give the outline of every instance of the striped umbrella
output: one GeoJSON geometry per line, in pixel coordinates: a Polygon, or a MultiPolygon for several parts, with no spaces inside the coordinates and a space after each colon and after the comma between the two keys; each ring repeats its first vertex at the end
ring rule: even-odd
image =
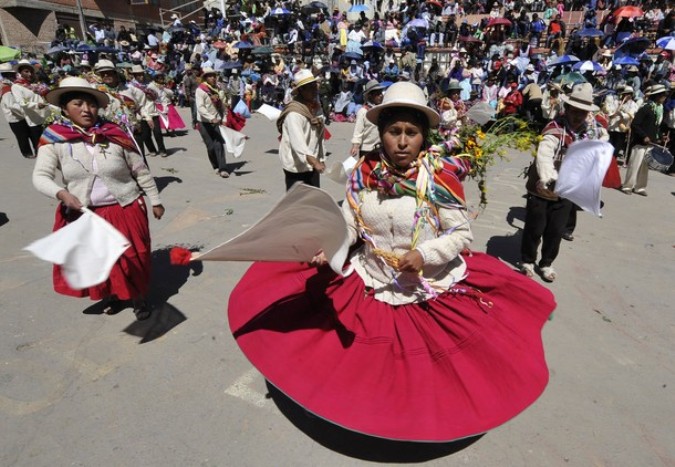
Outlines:
{"type": "Polygon", "coordinates": [[[603,67],[599,63],[592,61],[588,60],[586,61],[578,62],[573,65],[571,69],[582,72],[590,71],[599,72],[605,71],[603,67]]]}
{"type": "Polygon", "coordinates": [[[661,38],[656,41],[657,46],[666,50],[675,50],[675,37],[671,36],[667,36],[661,38]]]}

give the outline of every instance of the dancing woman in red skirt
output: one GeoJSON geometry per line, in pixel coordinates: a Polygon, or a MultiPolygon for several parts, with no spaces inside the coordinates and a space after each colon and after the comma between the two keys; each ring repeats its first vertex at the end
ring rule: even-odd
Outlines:
{"type": "MultiPolygon", "coordinates": [[[[428,107],[422,91],[414,84],[402,82],[391,85],[381,104],[369,110],[366,118],[378,126],[383,147],[363,157],[349,179],[343,208],[352,243],[363,242],[350,258],[342,276],[325,267],[286,263],[255,263],[230,295],[229,324],[241,349],[268,381],[305,409],[333,423],[359,433],[396,440],[445,442],[483,433],[511,419],[534,402],[543,391],[549,378],[541,338],[541,329],[556,305],[551,292],[490,256],[467,251],[472,237],[461,180],[470,168],[465,160],[446,156],[441,147],[428,145],[429,130],[439,124],[439,115],[428,107]]],[[[316,263],[325,261],[319,254],[316,263]]]]}
{"type": "Polygon", "coordinates": [[[70,77],[62,80],[58,88],[47,94],[46,101],[62,108],[63,120],[46,127],[40,140],[38,154],[33,174],[33,185],[43,194],[61,201],[57,207],[54,227],[55,231],[78,218],[84,205],[110,223],[128,239],[131,245],[118,260],[105,282],[83,290],[74,290],[66,282],[59,266],[54,266],[54,289],[61,294],[107,301],[107,312],[112,313],[122,308],[122,301],[132,300],[137,320],[147,319],[151,312],[144,299],[147,294],[150,282],[151,248],[145,194],[149,199],[154,217],[160,219],[164,212],[157,187],[133,140],[118,125],[98,119],[98,111],[109,103],[107,95],[91,87],[87,81],[80,78],[70,77]],[[56,183],[57,172],[61,173],[65,186],[56,183]]]}

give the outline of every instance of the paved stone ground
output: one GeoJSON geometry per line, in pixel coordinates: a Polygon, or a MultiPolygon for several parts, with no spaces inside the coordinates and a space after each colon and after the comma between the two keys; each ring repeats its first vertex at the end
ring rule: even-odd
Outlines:
{"type": "MultiPolygon", "coordinates": [[[[149,322],[136,323],[130,309],[113,316],[102,315],[92,302],[55,295],[51,287],[51,267],[20,249],[50,232],[56,203],[35,192],[30,180],[33,161],[21,159],[7,124],[0,124],[2,142],[0,264],[0,466],[52,466],[164,465],[176,466],[336,466],[363,465],[365,460],[391,463],[428,461],[430,465],[508,466],[674,466],[675,389],[675,319],[673,312],[675,179],[651,172],[648,199],[605,189],[604,219],[581,213],[574,243],[564,242],[556,267],[560,278],[551,286],[559,306],[543,333],[552,378],[543,396],[519,417],[479,439],[448,446],[400,445],[360,437],[334,428],[297,410],[268,388],[237,347],[227,327],[226,308],[229,292],[248,266],[242,263],[205,263],[202,270],[168,267],[168,245],[212,246],[241,232],[270,208],[284,193],[274,126],[257,114],[246,127],[250,140],[233,177],[225,181],[213,174],[197,132],[167,139],[170,158],[149,160],[168,211],[162,221],[151,220],[156,274],[152,299],[160,309],[149,322]]],[[[474,223],[475,248],[516,263],[524,214],[524,180],[518,177],[529,156],[515,154],[491,170],[489,206],[474,223]]],[[[327,147],[337,158],[346,155],[352,125],[335,124],[327,147]]],[[[341,187],[324,178],[325,189],[341,200],[341,187]]],[[[470,182],[468,195],[475,205],[478,193],[470,182]]]]}

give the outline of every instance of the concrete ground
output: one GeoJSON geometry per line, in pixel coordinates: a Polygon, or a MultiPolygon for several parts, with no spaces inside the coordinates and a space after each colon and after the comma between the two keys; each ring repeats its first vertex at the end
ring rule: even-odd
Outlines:
{"type": "MultiPolygon", "coordinates": [[[[21,249],[51,231],[55,202],[37,193],[31,185],[32,160],[22,159],[6,122],[0,123],[2,150],[0,233],[0,465],[5,466],[268,466],[352,466],[373,462],[481,466],[675,466],[675,350],[674,281],[675,274],[675,178],[650,172],[649,197],[627,196],[615,190],[603,190],[604,217],[600,219],[581,212],[574,242],[564,242],[555,265],[560,277],[551,285],[559,306],[542,332],[552,380],[541,398],[520,416],[478,439],[450,445],[412,445],[365,439],[307,416],[266,385],[239,350],[227,327],[226,308],[229,293],[248,266],[243,263],[205,263],[202,268],[168,267],[168,247],[178,244],[208,248],[236,235],[263,215],[285,192],[277,155],[277,133],[271,122],[256,114],[244,129],[251,138],[233,176],[226,181],[213,174],[197,131],[165,140],[171,157],[149,159],[167,210],[162,221],[151,220],[155,272],[152,300],[159,307],[150,321],[138,323],[129,309],[113,316],[103,315],[93,302],[56,295],[51,288],[51,267],[21,249]]],[[[487,251],[513,264],[517,261],[524,216],[524,180],[519,176],[530,156],[514,154],[490,170],[488,207],[474,223],[474,250],[487,251]]],[[[334,124],[328,148],[336,159],[346,157],[352,124],[334,124]]],[[[322,184],[337,199],[341,199],[341,187],[324,177],[322,184]]],[[[467,181],[469,203],[477,204],[476,184],[467,181]]]]}

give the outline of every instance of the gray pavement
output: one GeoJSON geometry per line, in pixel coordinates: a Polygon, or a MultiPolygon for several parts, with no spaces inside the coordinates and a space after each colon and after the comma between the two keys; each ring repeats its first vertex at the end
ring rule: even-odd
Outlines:
{"type": "MultiPolygon", "coordinates": [[[[0,210],[9,220],[0,226],[0,466],[350,466],[371,463],[425,462],[431,465],[509,466],[675,466],[675,353],[674,280],[675,276],[675,178],[651,172],[648,199],[604,189],[604,216],[601,220],[580,212],[575,242],[564,242],[555,265],[560,277],[551,287],[559,306],[542,333],[552,378],[543,396],[519,417],[468,445],[410,448],[356,439],[313,418],[275,404],[261,376],[248,363],[229,332],[226,309],[229,293],[248,266],[243,263],[204,263],[203,269],[169,268],[165,247],[178,244],[209,247],[236,235],[260,217],[285,193],[276,151],[278,145],[275,127],[263,117],[255,114],[243,132],[251,136],[235,176],[225,180],[213,174],[204,147],[196,131],[165,141],[171,157],[149,159],[167,210],[163,220],[151,220],[156,271],[152,298],[160,307],[150,322],[136,323],[130,309],[114,316],[100,315],[90,301],[58,296],[51,287],[51,267],[20,249],[51,231],[56,203],[35,192],[30,180],[33,161],[22,159],[6,122],[0,123],[2,157],[0,210]]],[[[488,207],[474,223],[474,248],[516,263],[524,214],[524,181],[519,175],[530,156],[514,154],[490,170],[488,207]]],[[[333,124],[328,148],[336,158],[346,156],[352,124],[333,124]]],[[[341,187],[325,178],[322,185],[339,200],[341,187]]],[[[467,181],[469,201],[477,205],[475,184],[467,181]]]]}

